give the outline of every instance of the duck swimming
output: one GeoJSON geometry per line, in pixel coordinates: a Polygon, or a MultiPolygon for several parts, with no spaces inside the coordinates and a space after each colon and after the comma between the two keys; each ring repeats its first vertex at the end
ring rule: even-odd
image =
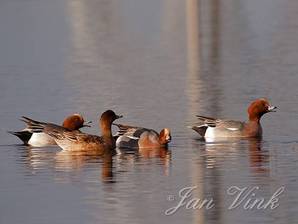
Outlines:
{"type": "Polygon", "coordinates": [[[262,116],[267,113],[271,112],[275,112],[277,107],[270,105],[268,100],[264,98],[260,98],[252,102],[248,108],[248,121],[246,122],[232,120],[228,120],[208,117],[197,115],[198,123],[193,126],[192,125],[192,129],[196,131],[201,137],[214,139],[218,138],[241,137],[262,137],[262,129],[260,121],[262,116]]]}
{"type": "MultiPolygon", "coordinates": [[[[14,132],[12,131],[8,131],[8,133],[12,134],[18,137],[23,143],[23,144],[35,147],[43,147],[52,145],[56,145],[56,143],[54,139],[50,136],[49,135],[42,132],[34,133],[30,132],[30,131],[27,126],[26,128],[21,131],[14,132]]],[[[90,127],[90,122],[85,123],[84,118],[79,114],[72,114],[64,119],[63,124],[62,122],[62,127],[71,131],[74,130],[78,130],[81,128],[86,127],[90,127]]]]}

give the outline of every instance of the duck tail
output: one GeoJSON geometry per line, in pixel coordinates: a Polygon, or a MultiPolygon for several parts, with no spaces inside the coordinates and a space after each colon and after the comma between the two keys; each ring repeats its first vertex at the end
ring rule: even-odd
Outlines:
{"type": "Polygon", "coordinates": [[[208,127],[208,125],[201,125],[199,126],[191,126],[190,128],[197,132],[201,137],[204,137],[207,129],[208,127]]]}
{"type": "Polygon", "coordinates": [[[34,120],[30,118],[23,116],[22,117],[20,120],[26,123],[26,130],[27,130],[32,133],[39,133],[43,132],[45,127],[47,126],[47,123],[42,122],[34,120]]]}
{"type": "Polygon", "coordinates": [[[26,130],[22,131],[15,132],[11,131],[7,131],[8,133],[16,136],[26,145],[28,145],[28,143],[32,135],[32,133],[26,130]]]}

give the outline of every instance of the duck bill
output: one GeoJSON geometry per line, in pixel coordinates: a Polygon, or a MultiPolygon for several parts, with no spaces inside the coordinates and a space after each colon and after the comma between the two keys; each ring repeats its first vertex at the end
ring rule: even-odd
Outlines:
{"type": "Polygon", "coordinates": [[[276,112],[277,107],[275,106],[269,106],[268,108],[268,112],[276,112]]]}
{"type": "Polygon", "coordinates": [[[123,117],[122,115],[116,115],[116,119],[119,119],[123,117]]]}
{"type": "Polygon", "coordinates": [[[85,122],[83,125],[83,127],[91,127],[91,125],[92,121],[87,121],[89,122],[85,122]]]}

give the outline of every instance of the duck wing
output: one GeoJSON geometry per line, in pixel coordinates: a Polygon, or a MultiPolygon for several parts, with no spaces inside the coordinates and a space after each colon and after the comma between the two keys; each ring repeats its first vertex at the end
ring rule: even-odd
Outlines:
{"type": "Polygon", "coordinates": [[[87,134],[77,130],[73,131],[68,131],[64,132],[59,136],[61,141],[66,139],[73,142],[82,143],[86,144],[95,143],[104,144],[104,141],[102,137],[100,136],[93,135],[87,134]]]}
{"type": "Polygon", "coordinates": [[[199,115],[195,116],[198,118],[198,122],[194,125],[191,128],[197,132],[203,137],[204,137],[206,132],[208,128],[217,128],[218,130],[220,129],[224,131],[241,131],[244,127],[244,122],[232,120],[220,119],[209,117],[199,115]]]}
{"type": "Polygon", "coordinates": [[[136,140],[140,138],[139,134],[136,132],[140,132],[138,131],[143,130],[142,133],[145,130],[149,130],[141,127],[132,126],[128,125],[120,124],[113,123],[113,125],[117,126],[119,129],[116,134],[115,137],[125,136],[132,139],[136,140]]]}

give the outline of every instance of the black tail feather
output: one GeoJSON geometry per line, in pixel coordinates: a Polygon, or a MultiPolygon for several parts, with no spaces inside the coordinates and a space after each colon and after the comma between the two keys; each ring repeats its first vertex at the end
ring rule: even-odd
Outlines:
{"type": "Polygon", "coordinates": [[[209,126],[192,126],[192,129],[196,131],[198,133],[199,133],[200,136],[203,137],[205,136],[206,131],[208,127],[209,126]]]}
{"type": "Polygon", "coordinates": [[[8,133],[16,136],[26,145],[28,145],[28,143],[32,135],[33,134],[28,131],[18,131],[20,132],[7,131],[8,133]]]}

